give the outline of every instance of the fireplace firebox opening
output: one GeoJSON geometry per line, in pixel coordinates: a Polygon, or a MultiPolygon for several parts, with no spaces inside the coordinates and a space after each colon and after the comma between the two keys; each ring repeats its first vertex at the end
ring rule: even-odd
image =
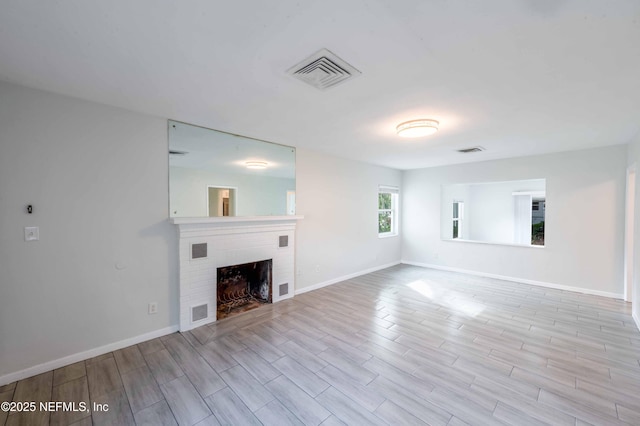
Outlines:
{"type": "Polygon", "coordinates": [[[217,320],[256,308],[266,303],[272,303],[272,259],[265,260],[217,268],[217,320]]]}

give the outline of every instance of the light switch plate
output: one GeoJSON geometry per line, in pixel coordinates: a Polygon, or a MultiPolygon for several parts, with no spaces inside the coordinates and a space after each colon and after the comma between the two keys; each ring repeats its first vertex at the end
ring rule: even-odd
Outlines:
{"type": "Polygon", "coordinates": [[[24,230],[25,241],[38,241],[39,239],[39,227],[25,227],[24,230]]]}

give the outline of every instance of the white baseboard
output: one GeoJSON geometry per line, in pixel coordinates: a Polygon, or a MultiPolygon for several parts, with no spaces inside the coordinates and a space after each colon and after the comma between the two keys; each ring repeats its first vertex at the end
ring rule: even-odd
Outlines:
{"type": "MultiPolygon", "coordinates": [[[[0,386],[4,385],[94,357],[176,332],[179,330],[179,325],[174,325],[120,341],[43,363],[26,369],[0,376],[0,386]]],[[[525,279],[438,265],[403,260],[371,268],[339,277],[296,290],[296,295],[305,293],[363,275],[401,264],[411,265],[484,277],[504,280],[550,288],[595,295],[618,299],[624,299],[622,294],[606,292],[525,279]]],[[[632,318],[640,331],[640,318],[633,311],[632,318]]]]}
{"type": "Polygon", "coordinates": [[[503,280],[532,285],[555,289],[582,293],[587,294],[600,296],[617,299],[623,299],[623,293],[614,293],[577,287],[539,281],[488,273],[438,265],[418,262],[407,261],[403,260],[401,263],[409,265],[417,266],[446,271],[462,273],[470,275],[503,280]]]}
{"type": "Polygon", "coordinates": [[[178,331],[178,325],[175,325],[116,342],[92,349],[47,362],[22,370],[2,376],[0,376],[0,386],[7,384],[62,367],[94,357],[140,343],[178,331]]]}
{"type": "Polygon", "coordinates": [[[398,265],[403,262],[398,261],[379,266],[378,266],[361,271],[339,277],[299,289],[296,289],[295,294],[297,295],[322,288],[340,282],[363,275],[394,266],[398,265]]]}
{"type": "Polygon", "coordinates": [[[634,310],[633,312],[632,310],[632,317],[639,331],[640,331],[640,319],[634,310]]]}

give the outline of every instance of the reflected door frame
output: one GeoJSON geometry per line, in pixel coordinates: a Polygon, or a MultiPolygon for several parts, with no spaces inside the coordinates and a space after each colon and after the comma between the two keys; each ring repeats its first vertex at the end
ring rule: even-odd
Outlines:
{"type": "Polygon", "coordinates": [[[625,214],[625,239],[624,262],[624,300],[631,303],[633,298],[634,264],[634,259],[635,243],[634,239],[635,229],[635,202],[636,170],[636,164],[627,168],[625,214]]]}
{"type": "Polygon", "coordinates": [[[229,205],[228,203],[229,214],[226,216],[236,216],[237,212],[238,188],[233,186],[223,185],[207,185],[206,192],[206,199],[207,217],[222,217],[218,215],[211,216],[210,193],[210,189],[229,190],[233,190],[233,197],[229,196],[229,205]]]}

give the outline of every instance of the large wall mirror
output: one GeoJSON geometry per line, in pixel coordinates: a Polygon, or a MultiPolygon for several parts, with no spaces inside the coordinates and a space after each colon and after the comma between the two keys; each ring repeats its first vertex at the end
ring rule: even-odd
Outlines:
{"type": "Polygon", "coordinates": [[[206,217],[295,215],[295,148],[222,132],[174,121],[169,121],[169,155],[170,217],[206,217]]]}
{"type": "Polygon", "coordinates": [[[513,181],[443,185],[441,200],[441,237],[445,240],[473,241],[497,244],[532,246],[545,246],[546,179],[533,179],[513,181]]]}

